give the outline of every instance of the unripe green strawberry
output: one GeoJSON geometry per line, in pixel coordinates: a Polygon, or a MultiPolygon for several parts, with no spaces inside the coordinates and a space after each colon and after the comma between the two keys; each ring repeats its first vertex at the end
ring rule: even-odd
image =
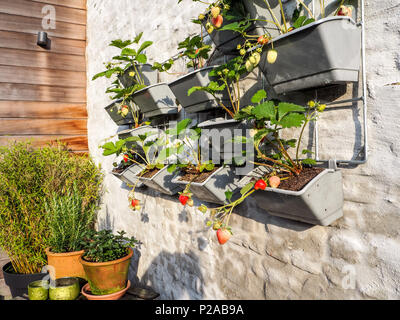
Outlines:
{"type": "Polygon", "coordinates": [[[248,72],[249,72],[253,71],[254,67],[254,66],[251,62],[250,60],[247,60],[245,64],[245,67],[248,72]]]}
{"type": "Polygon", "coordinates": [[[204,204],[199,207],[198,208],[199,211],[203,213],[206,213],[208,209],[204,204]]]}
{"type": "Polygon", "coordinates": [[[240,55],[242,55],[242,56],[246,54],[246,50],[245,49],[241,49],[240,51],[240,55]]]}
{"type": "Polygon", "coordinates": [[[258,52],[254,52],[256,53],[253,53],[253,58],[254,56],[255,61],[254,65],[257,66],[259,64],[261,57],[261,56],[258,52]]]}
{"type": "Polygon", "coordinates": [[[220,8],[217,6],[213,7],[211,9],[211,14],[213,18],[217,18],[220,13],[220,8]]]}
{"type": "Polygon", "coordinates": [[[275,63],[278,54],[276,50],[272,49],[270,49],[267,54],[267,59],[268,63],[272,64],[275,63]]]}
{"type": "Polygon", "coordinates": [[[221,223],[219,222],[214,222],[213,226],[213,230],[217,230],[221,228],[221,223]]]}

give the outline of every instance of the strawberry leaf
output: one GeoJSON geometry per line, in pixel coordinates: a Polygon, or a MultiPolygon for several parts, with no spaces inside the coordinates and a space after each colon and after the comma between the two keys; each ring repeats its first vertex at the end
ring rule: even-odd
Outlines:
{"type": "Polygon", "coordinates": [[[267,96],[266,91],[264,90],[259,90],[259,91],[255,93],[251,99],[251,102],[257,104],[259,104],[261,101],[262,100],[266,98],[267,96]]]}
{"type": "Polygon", "coordinates": [[[251,110],[253,116],[254,115],[255,116],[257,120],[269,120],[275,117],[275,106],[273,102],[274,101],[269,101],[258,105],[251,110]]]}
{"type": "Polygon", "coordinates": [[[233,195],[233,192],[229,191],[226,191],[225,194],[227,200],[230,201],[233,195]]]}

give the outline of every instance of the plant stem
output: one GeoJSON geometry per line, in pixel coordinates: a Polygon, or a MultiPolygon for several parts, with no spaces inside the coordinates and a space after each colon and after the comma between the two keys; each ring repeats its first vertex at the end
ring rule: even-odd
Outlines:
{"type": "Polygon", "coordinates": [[[279,29],[281,33],[284,33],[284,29],[283,31],[281,24],[280,23],[273,12],[268,0],[263,0],[265,4],[266,4],[269,11],[272,17],[275,22],[275,24],[279,29]]]}
{"type": "Polygon", "coordinates": [[[285,13],[284,12],[282,2],[283,1],[279,0],[280,10],[281,10],[281,14],[283,21],[286,34],[288,31],[286,23],[285,13]]]}
{"type": "Polygon", "coordinates": [[[311,11],[308,7],[307,4],[306,6],[302,0],[297,0],[305,9],[309,14],[311,18],[315,19],[315,18],[311,11]]]}

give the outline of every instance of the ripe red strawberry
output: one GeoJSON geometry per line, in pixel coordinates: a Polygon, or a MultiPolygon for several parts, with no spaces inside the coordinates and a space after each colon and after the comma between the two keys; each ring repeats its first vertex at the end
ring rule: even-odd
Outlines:
{"type": "Polygon", "coordinates": [[[179,197],[179,201],[180,201],[182,205],[186,205],[186,204],[189,199],[189,197],[187,195],[183,194],[182,193],[179,197]]]}
{"type": "Polygon", "coordinates": [[[222,229],[218,229],[216,233],[217,235],[218,240],[221,245],[225,244],[230,238],[232,234],[229,230],[225,228],[220,228],[222,229]]]}
{"type": "Polygon", "coordinates": [[[258,39],[259,40],[257,40],[260,45],[264,45],[268,43],[269,41],[269,40],[265,35],[261,35],[258,39]]]}
{"type": "Polygon", "coordinates": [[[257,190],[262,189],[260,190],[265,190],[266,186],[267,188],[267,184],[264,180],[260,179],[255,183],[254,189],[257,190]]]}
{"type": "Polygon", "coordinates": [[[141,202],[137,199],[133,199],[131,202],[132,207],[135,207],[139,205],[140,203],[141,202]]]}
{"type": "Polygon", "coordinates": [[[212,18],[211,23],[212,21],[212,23],[217,29],[221,27],[223,23],[223,19],[222,15],[218,15],[216,18],[212,18]]]}
{"type": "Polygon", "coordinates": [[[268,179],[268,180],[270,187],[275,188],[277,188],[279,186],[280,182],[280,178],[277,176],[273,176],[268,179]]]}
{"type": "Polygon", "coordinates": [[[128,154],[124,154],[123,158],[124,162],[128,162],[129,158],[128,154]]]}

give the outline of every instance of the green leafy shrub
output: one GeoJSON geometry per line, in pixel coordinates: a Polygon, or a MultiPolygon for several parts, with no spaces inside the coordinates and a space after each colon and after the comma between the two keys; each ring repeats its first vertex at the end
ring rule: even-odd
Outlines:
{"type": "Polygon", "coordinates": [[[74,155],[68,151],[65,145],[57,144],[40,148],[35,148],[28,142],[10,144],[4,147],[0,147],[0,247],[7,253],[11,260],[15,272],[25,274],[39,272],[46,263],[45,249],[49,244],[50,231],[46,214],[46,203],[55,195],[65,195],[72,189],[75,181],[79,193],[82,198],[82,207],[86,209],[99,200],[102,177],[100,170],[87,156],[74,155]]]}
{"type": "Polygon", "coordinates": [[[83,199],[82,196],[78,190],[76,183],[75,183],[72,191],[65,195],[60,195],[54,194],[51,200],[46,204],[47,219],[48,217],[50,231],[49,244],[52,252],[61,253],[79,251],[83,249],[82,244],[82,240],[89,229],[93,228],[95,215],[96,205],[95,203],[91,203],[84,208],[82,207],[83,203],[83,199]]]}
{"type": "Polygon", "coordinates": [[[126,231],[119,231],[118,235],[114,235],[111,230],[102,230],[100,231],[91,231],[85,241],[84,240],[85,253],[83,258],[89,262],[105,262],[117,260],[124,257],[128,255],[129,251],[129,247],[133,247],[140,242],[133,237],[129,238],[124,236],[126,231]]]}

